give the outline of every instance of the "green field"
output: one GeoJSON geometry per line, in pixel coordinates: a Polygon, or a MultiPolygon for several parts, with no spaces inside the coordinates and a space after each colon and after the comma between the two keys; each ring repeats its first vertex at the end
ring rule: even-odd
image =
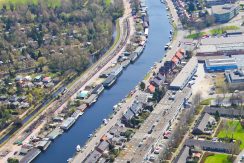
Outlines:
{"type": "Polygon", "coordinates": [[[106,6],[110,6],[111,0],[105,0],[106,6]]]}
{"type": "Polygon", "coordinates": [[[194,33],[187,36],[188,39],[196,39],[200,38],[205,35],[207,34],[204,32],[200,32],[198,33],[194,33]]]}
{"type": "Polygon", "coordinates": [[[240,28],[236,26],[226,26],[224,27],[218,28],[210,30],[210,34],[213,35],[220,35],[224,33],[228,30],[236,30],[240,28]]]}
{"type": "MultiPolygon", "coordinates": [[[[242,142],[240,146],[241,149],[244,149],[244,127],[243,129],[239,121],[230,121],[230,119],[227,123],[229,127],[234,129],[233,136],[234,139],[239,140],[242,142]]],[[[219,137],[217,138],[225,138],[227,134],[228,139],[229,138],[233,137],[232,136],[232,133],[230,132],[227,133],[225,128],[221,130],[220,131],[217,136],[219,137]]]]}
{"type": "MultiPolygon", "coordinates": [[[[6,7],[9,8],[9,5],[12,4],[15,6],[19,5],[34,4],[39,4],[37,3],[41,0],[0,0],[0,6],[2,7],[4,5],[8,6],[6,7]]],[[[53,7],[60,6],[61,4],[61,0],[43,0],[43,2],[47,3],[49,7],[53,7]]]]}
{"type": "Polygon", "coordinates": [[[205,163],[230,163],[232,162],[228,160],[228,155],[224,154],[215,154],[212,156],[208,156],[204,162],[205,163]]]}

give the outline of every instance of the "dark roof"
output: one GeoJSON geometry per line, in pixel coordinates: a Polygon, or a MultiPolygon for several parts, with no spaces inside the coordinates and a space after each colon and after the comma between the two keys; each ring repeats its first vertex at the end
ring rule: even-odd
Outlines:
{"type": "Polygon", "coordinates": [[[142,109],[142,104],[140,103],[134,102],[130,108],[130,109],[134,114],[138,114],[142,109]]]}
{"type": "Polygon", "coordinates": [[[244,111],[239,110],[241,109],[229,108],[213,107],[205,107],[204,109],[204,113],[205,112],[209,114],[214,115],[216,112],[217,111],[219,112],[220,116],[234,116],[236,117],[241,115],[243,118],[244,114],[244,111]]]}
{"type": "Polygon", "coordinates": [[[114,75],[109,75],[105,81],[104,80],[103,85],[106,85],[110,83],[115,79],[116,79],[116,76],[114,75]]]}
{"type": "Polygon", "coordinates": [[[34,148],[30,150],[20,161],[20,163],[30,163],[35,157],[41,153],[41,150],[34,148]]]}
{"type": "Polygon", "coordinates": [[[101,152],[103,152],[108,149],[109,145],[110,144],[106,141],[102,141],[97,147],[97,151],[98,150],[101,152]]]}
{"type": "Polygon", "coordinates": [[[189,155],[189,150],[191,149],[187,146],[184,146],[180,152],[180,154],[179,154],[174,162],[175,163],[186,163],[187,159],[189,155]]]}
{"type": "Polygon", "coordinates": [[[96,163],[102,155],[101,153],[96,150],[94,150],[94,151],[90,153],[86,159],[85,158],[84,163],[96,163]]]}
{"type": "Polygon", "coordinates": [[[159,86],[162,85],[164,81],[159,79],[156,77],[150,82],[155,86],[159,86]]]}
{"type": "Polygon", "coordinates": [[[134,114],[129,108],[127,111],[123,116],[127,121],[130,120],[132,120],[130,119],[134,117],[134,114]]]}
{"type": "Polygon", "coordinates": [[[203,132],[204,132],[205,129],[208,123],[209,122],[214,121],[214,119],[210,114],[206,113],[205,113],[202,118],[200,122],[196,127],[198,129],[203,132]]]}
{"type": "Polygon", "coordinates": [[[225,152],[229,153],[231,150],[231,143],[215,142],[204,140],[198,140],[192,139],[188,139],[187,141],[186,139],[185,145],[190,146],[198,147],[202,149],[203,150],[212,151],[225,152]]]}

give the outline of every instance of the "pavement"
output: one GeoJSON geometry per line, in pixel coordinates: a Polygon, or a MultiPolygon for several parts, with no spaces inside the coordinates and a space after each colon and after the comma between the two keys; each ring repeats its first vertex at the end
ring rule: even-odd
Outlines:
{"type": "Polygon", "coordinates": [[[244,163],[244,159],[242,162],[241,159],[243,155],[244,157],[244,150],[242,150],[238,156],[236,158],[234,162],[235,163],[242,163],[243,162],[244,163]]]}

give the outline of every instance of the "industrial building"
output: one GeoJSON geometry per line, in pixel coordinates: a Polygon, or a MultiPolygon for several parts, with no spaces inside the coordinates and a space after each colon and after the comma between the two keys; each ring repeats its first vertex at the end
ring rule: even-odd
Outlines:
{"type": "Polygon", "coordinates": [[[209,7],[217,5],[223,5],[227,3],[234,3],[238,0],[205,0],[205,3],[207,7],[209,7]]]}
{"type": "Polygon", "coordinates": [[[218,56],[223,55],[227,56],[234,55],[244,54],[244,35],[237,35],[239,36],[228,37],[210,38],[201,39],[201,41],[199,42],[197,50],[196,49],[197,56],[218,56]]]}
{"type": "Polygon", "coordinates": [[[198,65],[198,62],[196,57],[192,57],[189,61],[177,76],[170,85],[170,88],[176,90],[183,89],[187,84],[194,74],[196,73],[198,65]]]}
{"type": "Polygon", "coordinates": [[[233,18],[237,15],[239,14],[239,5],[237,4],[225,4],[223,5],[219,5],[213,6],[211,7],[212,13],[215,18],[215,21],[221,23],[225,23],[232,19],[233,18]]]}
{"type": "Polygon", "coordinates": [[[227,70],[231,70],[236,69],[238,68],[235,58],[225,58],[223,59],[209,59],[205,60],[205,62],[204,66],[206,71],[211,72],[223,72],[227,70]]]}
{"type": "Polygon", "coordinates": [[[244,84],[244,70],[242,69],[236,69],[238,70],[233,70],[227,71],[225,72],[225,76],[227,80],[229,83],[230,84],[238,84],[240,87],[240,84],[244,84]]]}

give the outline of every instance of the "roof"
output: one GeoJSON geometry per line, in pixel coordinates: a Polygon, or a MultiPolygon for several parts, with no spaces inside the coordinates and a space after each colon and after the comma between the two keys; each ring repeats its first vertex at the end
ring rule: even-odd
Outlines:
{"type": "Polygon", "coordinates": [[[41,150],[34,148],[30,150],[20,161],[20,163],[29,163],[33,160],[34,160],[35,157],[41,153],[41,150]]]}
{"type": "Polygon", "coordinates": [[[93,163],[97,162],[102,155],[101,153],[96,150],[95,150],[93,151],[92,151],[84,161],[84,163],[93,163]]]}
{"type": "Polygon", "coordinates": [[[204,150],[210,151],[214,151],[218,150],[219,151],[230,152],[231,150],[231,143],[215,142],[206,140],[202,140],[188,139],[187,141],[186,139],[185,145],[190,146],[198,147],[204,150]]]}
{"type": "Polygon", "coordinates": [[[127,121],[132,119],[134,116],[134,114],[129,108],[123,116],[127,121]]]}
{"type": "Polygon", "coordinates": [[[179,59],[178,58],[174,56],[172,59],[172,63],[173,61],[176,65],[179,61],[179,59]]]}
{"type": "Polygon", "coordinates": [[[182,59],[183,57],[182,52],[181,54],[178,50],[175,55],[178,59],[182,59]]]}
{"type": "Polygon", "coordinates": [[[110,144],[106,141],[102,141],[97,147],[97,149],[102,151],[103,152],[108,149],[109,145],[110,144]]]}
{"type": "Polygon", "coordinates": [[[109,75],[105,81],[102,83],[105,85],[110,83],[117,78],[116,77],[115,75],[109,75]]]}
{"type": "Polygon", "coordinates": [[[97,98],[97,95],[95,94],[91,94],[88,98],[83,100],[84,103],[89,104],[93,103],[97,98]]]}
{"type": "Polygon", "coordinates": [[[154,87],[151,83],[148,87],[149,91],[152,93],[156,92],[155,91],[155,85],[154,87]]]}
{"type": "Polygon", "coordinates": [[[86,90],[79,92],[77,96],[79,98],[84,98],[88,96],[89,91],[84,91],[86,90]]]}
{"type": "Polygon", "coordinates": [[[141,103],[133,102],[132,107],[131,105],[130,109],[134,114],[138,114],[138,112],[140,112],[142,108],[142,104],[141,103]]]}
{"type": "Polygon", "coordinates": [[[244,35],[239,35],[241,36],[224,37],[211,37],[203,39],[201,39],[200,44],[201,45],[216,45],[231,44],[235,44],[244,43],[244,35]]]}
{"type": "Polygon", "coordinates": [[[228,13],[234,10],[238,7],[238,5],[232,4],[226,4],[222,5],[216,5],[211,7],[213,14],[223,14],[228,13]]]}
{"type": "Polygon", "coordinates": [[[198,129],[202,131],[203,133],[206,127],[209,122],[215,121],[215,120],[210,114],[206,113],[205,113],[202,118],[200,122],[196,127],[198,129]]]}
{"type": "Polygon", "coordinates": [[[235,58],[225,58],[221,59],[209,59],[205,60],[205,63],[206,67],[211,67],[220,66],[224,66],[233,65],[237,67],[237,64],[235,58]]]}
{"type": "Polygon", "coordinates": [[[244,112],[239,110],[239,109],[232,108],[228,108],[214,107],[205,107],[204,109],[204,113],[205,112],[209,114],[214,115],[216,112],[217,111],[219,112],[220,116],[233,116],[231,115],[236,116],[244,116],[244,112]]]}
{"type": "Polygon", "coordinates": [[[183,146],[185,147],[181,150],[179,155],[174,162],[175,163],[186,163],[186,161],[189,155],[189,150],[191,149],[187,146],[183,146]]]}
{"type": "Polygon", "coordinates": [[[176,77],[170,85],[170,87],[184,87],[184,85],[189,79],[189,77],[191,74],[195,69],[197,65],[198,64],[197,59],[196,57],[192,57],[184,67],[181,71],[176,77]]]}

